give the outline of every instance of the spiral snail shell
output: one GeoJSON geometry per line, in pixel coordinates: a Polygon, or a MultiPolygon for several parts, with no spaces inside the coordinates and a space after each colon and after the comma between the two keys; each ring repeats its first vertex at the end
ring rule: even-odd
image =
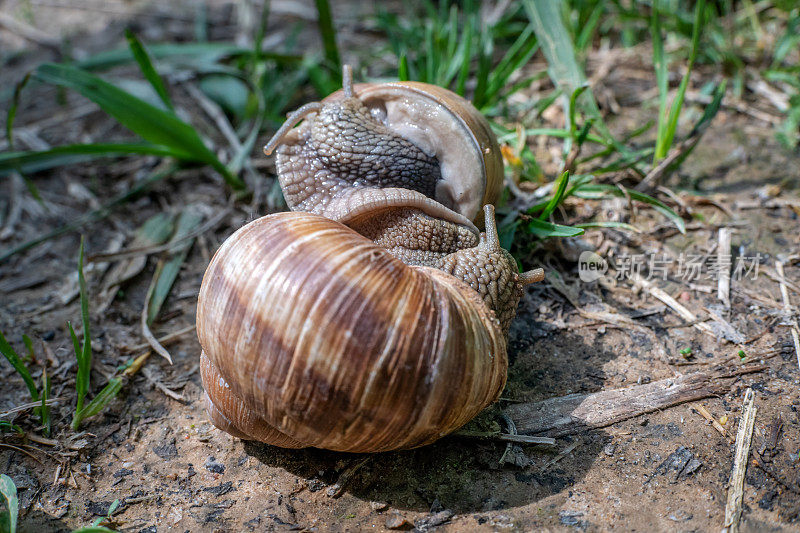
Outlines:
{"type": "MultiPolygon", "coordinates": [[[[485,180],[496,171],[491,154],[497,144],[484,120],[474,108],[465,122],[487,138],[465,144],[475,157],[462,159],[484,165],[461,174],[468,178],[465,191],[450,182],[459,178],[436,156],[437,131],[400,135],[390,128],[400,114],[417,119],[431,113],[429,105],[470,106],[466,101],[441,88],[416,84],[351,85],[346,69],[344,90],[292,114],[264,151],[278,150],[278,176],[292,212],[264,216],[239,229],[218,248],[205,274],[198,299],[197,330],[202,349],[201,370],[209,414],[214,425],[236,436],[291,448],[310,446],[349,452],[375,452],[426,445],[460,427],[499,397],[507,376],[506,334],[525,284],[541,280],[541,270],[519,274],[514,258],[500,247],[491,202],[484,206],[486,233],[479,233],[472,220],[479,216],[474,206],[497,197],[497,186],[485,180]],[[400,85],[403,91],[424,92],[421,114],[414,115],[413,105],[394,95],[400,85]]],[[[456,131],[459,142],[470,139],[464,129],[456,131]]]]}

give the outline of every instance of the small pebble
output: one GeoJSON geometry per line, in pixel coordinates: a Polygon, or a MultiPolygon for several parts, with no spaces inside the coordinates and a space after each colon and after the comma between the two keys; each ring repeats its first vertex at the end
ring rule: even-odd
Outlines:
{"type": "Polygon", "coordinates": [[[389,507],[387,503],[383,502],[373,501],[370,504],[371,509],[375,511],[380,512],[385,510],[389,507]]]}
{"type": "Polygon", "coordinates": [[[386,518],[385,525],[388,529],[400,529],[409,528],[413,525],[410,522],[400,515],[395,513],[386,518]]]}
{"type": "Polygon", "coordinates": [[[225,470],[225,466],[221,463],[217,462],[214,456],[209,456],[205,462],[204,467],[209,471],[216,474],[222,474],[225,470]]]}

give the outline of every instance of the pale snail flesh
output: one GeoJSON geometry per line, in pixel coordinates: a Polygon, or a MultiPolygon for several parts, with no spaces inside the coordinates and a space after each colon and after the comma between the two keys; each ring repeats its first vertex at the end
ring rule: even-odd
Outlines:
{"type": "MultiPolygon", "coordinates": [[[[316,152],[279,163],[279,176],[290,207],[315,211],[271,214],[243,226],[221,245],[206,271],[198,299],[197,330],[202,349],[201,370],[211,422],[232,435],[290,448],[314,447],[353,452],[375,452],[426,445],[460,427],[500,396],[507,373],[506,334],[525,284],[542,279],[541,270],[519,274],[514,258],[499,246],[492,205],[485,206],[486,233],[480,235],[470,220],[476,213],[459,213],[435,200],[437,190],[452,193],[450,186],[406,188],[408,178],[428,172],[387,173],[359,182],[359,171],[330,181],[331,169],[350,158],[316,152]],[[312,193],[295,203],[286,174],[298,174],[312,193]],[[325,158],[324,175],[301,167],[310,160],[325,158]],[[339,217],[329,207],[338,202],[339,217]],[[317,195],[315,177],[323,182],[317,195]]],[[[306,135],[301,130],[315,127],[320,107],[296,129],[291,129],[299,119],[290,119],[275,138],[306,135]]],[[[398,150],[386,155],[382,165],[414,150],[395,138],[388,143],[398,150]]],[[[293,146],[308,150],[307,139],[293,146]]]]}

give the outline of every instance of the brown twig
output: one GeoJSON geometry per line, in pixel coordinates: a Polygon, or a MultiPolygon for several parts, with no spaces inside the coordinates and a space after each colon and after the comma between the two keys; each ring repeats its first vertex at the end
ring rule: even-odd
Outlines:
{"type": "Polygon", "coordinates": [[[641,287],[681,316],[686,321],[692,323],[699,330],[716,338],[716,336],[710,326],[703,322],[698,322],[698,317],[685,307],[678,302],[664,291],[653,284],[651,282],[640,277],[631,278],[635,284],[641,287]]]}
{"type": "Polygon", "coordinates": [[[520,433],[533,434],[545,433],[554,437],[582,432],[588,429],[604,427],[647,413],[726,392],[737,376],[763,370],[766,365],[753,365],[729,369],[723,369],[700,372],[620,389],[602,391],[590,394],[573,394],[537,402],[525,402],[509,405],[505,411],[514,421],[520,433]]]}
{"type": "Polygon", "coordinates": [[[730,253],[731,241],[731,229],[727,227],[721,227],[718,231],[717,261],[720,268],[719,272],[717,296],[727,310],[730,308],[730,266],[731,257],[730,253]]]}
{"type": "Polygon", "coordinates": [[[754,393],[749,387],[745,393],[742,410],[742,416],[739,423],[736,441],[736,448],[733,467],[729,485],[728,497],[725,512],[724,533],[738,533],[742,511],[743,489],[745,476],[757,409],[754,403],[754,393]]]}
{"type": "Polygon", "coordinates": [[[792,308],[790,303],[784,271],[784,265],[782,261],[776,261],[776,271],[780,279],[779,284],[782,298],[784,311],[787,315],[787,318],[793,341],[794,348],[799,368],[800,366],[800,328],[792,313],[792,308]]]}

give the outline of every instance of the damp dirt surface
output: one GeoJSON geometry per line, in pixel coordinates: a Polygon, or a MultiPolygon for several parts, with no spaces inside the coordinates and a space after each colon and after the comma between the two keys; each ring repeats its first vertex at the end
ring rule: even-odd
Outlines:
{"type": "MultiPolygon", "coordinates": [[[[478,417],[475,429],[506,428],[500,413],[509,404],[633,386],[701,371],[756,365],[764,369],[736,377],[721,394],[634,417],[611,425],[559,436],[554,448],[450,437],[420,449],[370,455],[343,454],[314,449],[286,450],[234,438],[212,427],[206,416],[198,367],[200,348],[192,330],[167,344],[173,365],[154,354],[103,413],[88,419],[78,433],[68,429],[74,402],[75,364],[66,322],[81,323],[75,275],[80,234],[73,231],[0,263],[0,329],[21,354],[23,333],[30,336],[53,381],[53,436],[40,442],[5,433],[0,438],[0,469],[17,483],[20,505],[19,532],[71,531],[106,516],[113,501],[121,502],[107,525],[122,531],[382,531],[390,528],[444,531],[719,531],[723,526],[736,431],[746,389],[753,389],[757,411],[751,449],[763,466],[748,465],[743,488],[742,531],[797,531],[800,527],[800,374],[776,273],[776,261],[786,260],[785,279],[800,285],[800,264],[789,256],[800,252],[800,159],[777,144],[772,125],[725,107],[683,166],[664,183],[676,196],[658,194],[685,217],[686,235],[649,208],[623,200],[568,200],[567,223],[589,214],[634,225],[641,233],[608,228],[592,230],[580,238],[538,245],[525,267],[543,266],[558,276],[527,289],[510,332],[508,384],[500,402],[478,417]],[[721,227],[732,229],[732,263],[751,268],[731,281],[730,309],[721,304],[711,269],[721,227]],[[630,278],[635,263],[644,276],[712,327],[710,333],[681,317],[630,278]],[[601,280],[582,282],[578,275],[578,255],[585,249],[598,250],[615,265],[601,280]],[[703,257],[700,276],[687,275],[687,257],[703,257]],[[699,413],[704,408],[722,424],[726,438],[699,413]],[[691,187],[703,196],[679,193],[691,187]]],[[[208,220],[229,208],[228,214],[197,239],[152,330],[159,338],[194,324],[196,297],[206,265],[219,244],[240,226],[267,211],[267,200],[229,204],[221,179],[209,171],[188,169],[115,209],[106,220],[82,226],[88,256],[108,250],[115,241],[128,245],[136,228],[155,213],[196,206],[208,220]]],[[[13,233],[0,243],[5,251],[110,200],[158,162],[147,158],[128,158],[97,164],[74,165],[32,176],[46,203],[43,208],[22,189],[2,183],[3,210],[13,201],[25,202],[13,233]]],[[[140,329],[141,311],[159,255],[154,254],[140,274],[127,282],[101,314],[92,312],[93,394],[121,364],[147,351],[140,329]]],[[[20,109],[16,123],[53,145],[125,134],[99,111],[70,115],[87,101],[35,86],[20,109]]],[[[99,27],[87,25],[73,37],[77,50],[95,51],[124,44],[121,29],[131,24],[152,40],[191,39],[192,23],[133,3],[99,27]]],[[[615,131],[629,131],[655,116],[656,109],[636,102],[635,93],[652,89],[656,82],[612,68],[601,89],[621,105],[608,119],[615,131]]],[[[22,379],[4,362],[0,364],[0,414],[30,401],[22,379]]],[[[58,59],[51,50],[32,48],[4,67],[3,84],[14,83],[37,61],[58,59]]],[[[211,4],[218,39],[233,39],[236,15],[230,6],[211,4]]],[[[95,261],[87,273],[93,310],[104,282],[104,268],[95,261]]],[[[5,418],[38,436],[36,417],[28,410],[5,418]]],[[[343,47],[364,41],[355,22],[343,21],[343,47]]],[[[279,32],[287,21],[305,23],[304,13],[287,13],[271,18],[270,27],[279,32]]],[[[556,144],[538,144],[536,152],[546,170],[556,144]]],[[[795,307],[800,304],[798,289],[789,287],[787,293],[795,307]]],[[[271,179],[273,166],[263,163],[259,171],[271,179]]],[[[623,52],[614,61],[638,63],[623,52]]],[[[601,59],[589,61],[590,74],[601,59]]],[[[704,82],[701,71],[692,85],[704,82]]]]}

